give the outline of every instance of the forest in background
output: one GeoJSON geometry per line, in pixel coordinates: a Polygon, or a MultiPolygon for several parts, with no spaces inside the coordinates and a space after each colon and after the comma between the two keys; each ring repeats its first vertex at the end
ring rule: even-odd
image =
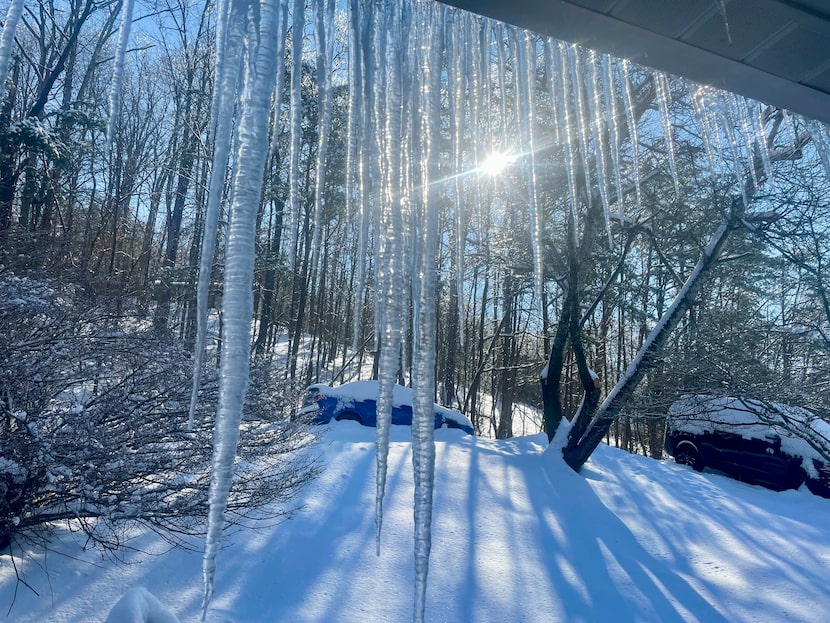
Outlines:
{"type": "MultiPolygon", "coordinates": [[[[512,435],[512,406],[519,401],[542,408],[539,375],[553,347],[568,294],[578,294],[580,344],[604,394],[620,377],[686,278],[723,214],[741,196],[752,205],[754,218],[732,234],[725,254],[612,429],[612,442],[635,452],[661,456],[665,408],[680,394],[694,392],[737,394],[795,403],[827,414],[830,307],[827,290],[827,178],[815,140],[803,140],[774,166],[772,181],[742,179],[709,161],[708,145],[694,123],[696,101],[688,83],[631,66],[618,103],[636,116],[637,140],[620,132],[621,177],[616,190],[635,206],[624,218],[603,219],[600,180],[584,173],[575,196],[563,162],[574,156],[546,137],[558,132],[545,53],[534,60],[534,132],[541,147],[535,153],[534,190],[542,216],[543,305],[536,298],[528,176],[524,159],[492,177],[476,170],[493,135],[507,140],[518,132],[520,78],[509,61],[519,55],[519,37],[466,15],[469,40],[490,37],[492,64],[506,57],[504,74],[480,66],[479,85],[447,81],[441,95],[441,151],[434,162],[447,181],[437,186],[441,205],[437,278],[437,401],[464,411],[481,430],[485,422],[501,437],[512,435]],[[570,249],[568,217],[577,194],[585,216],[577,226],[583,241],[570,249]],[[483,137],[459,148],[459,120],[474,117],[483,137]],[[671,139],[661,131],[662,99],[671,113],[671,139]],[[469,92],[479,88],[491,97],[474,106],[469,92]],[[575,265],[580,279],[569,283],[575,265]]],[[[91,306],[116,305],[112,316],[142,314],[157,335],[191,348],[195,333],[195,289],[211,164],[210,100],[214,81],[214,8],[212,2],[138,2],[111,151],[106,150],[109,91],[121,3],[74,0],[28,2],[17,36],[0,117],[0,228],[3,274],[74,284],[91,306]]],[[[351,139],[347,15],[338,6],[329,64],[315,62],[315,21],[309,18],[304,29],[299,145],[291,145],[291,30],[282,87],[276,90],[268,162],[258,218],[253,353],[266,362],[279,338],[289,339],[289,358],[269,375],[299,387],[321,379],[323,369],[344,370],[335,383],[377,356],[375,288],[378,219],[369,224],[368,258],[359,257],[360,207],[354,199],[358,148],[351,139]],[[322,185],[320,179],[321,66],[331,74],[330,119],[322,185]],[[299,202],[296,237],[288,234],[287,196],[293,183],[299,202]],[[311,356],[300,356],[303,336],[311,335],[311,356]]],[[[810,123],[761,106],[771,146],[797,143],[810,123]]],[[[583,396],[577,355],[564,337],[562,405],[566,417],[574,414],[583,396]]],[[[222,228],[211,286],[216,308],[223,280],[222,228]]],[[[405,333],[399,380],[410,379],[412,330],[405,333]]],[[[450,77],[458,42],[448,36],[442,62],[450,77]]],[[[589,52],[567,50],[567,54],[590,67],[589,52]]],[[[3,405],[7,418],[16,408],[7,389],[3,405]]],[[[5,325],[7,344],[17,344],[13,323],[5,325]]]]}

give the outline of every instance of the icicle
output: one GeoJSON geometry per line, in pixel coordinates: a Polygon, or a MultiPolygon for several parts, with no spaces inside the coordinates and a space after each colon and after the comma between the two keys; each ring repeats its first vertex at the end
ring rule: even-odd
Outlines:
{"type": "MultiPolygon", "coordinates": [[[[361,23],[360,8],[362,3],[358,0],[350,0],[349,5],[348,55],[349,69],[347,142],[345,192],[345,210],[347,215],[351,215],[354,210],[355,181],[357,156],[357,139],[359,134],[362,105],[362,90],[361,86],[362,70],[361,65],[363,56],[359,36],[361,23]]],[[[367,260],[366,247],[366,235],[364,235],[364,221],[366,221],[366,234],[368,234],[368,224],[363,204],[358,200],[358,247],[357,251],[353,327],[352,350],[356,351],[360,346],[363,321],[363,294],[365,287],[365,276],[367,260]]]]}
{"type": "Polygon", "coordinates": [[[377,403],[377,426],[376,443],[377,453],[376,504],[376,548],[379,555],[382,525],[393,393],[399,367],[402,336],[401,322],[403,285],[402,280],[403,266],[401,232],[403,227],[401,211],[401,105],[402,101],[401,66],[401,32],[400,5],[394,0],[386,0],[383,13],[385,24],[379,35],[384,39],[384,62],[387,75],[384,93],[376,92],[376,98],[385,97],[385,117],[378,117],[379,122],[384,122],[384,126],[378,129],[383,141],[384,178],[383,182],[384,202],[381,213],[382,222],[378,271],[380,284],[382,284],[383,336],[380,347],[379,376],[379,391],[377,403]]]}
{"type": "Polygon", "coordinates": [[[200,256],[200,261],[197,285],[197,333],[194,353],[193,380],[187,429],[192,431],[198,399],[207,333],[209,288],[212,271],[221,205],[224,191],[227,164],[230,151],[236,93],[239,85],[243,43],[245,14],[239,11],[239,4],[235,3],[228,17],[218,20],[226,23],[221,30],[222,43],[219,41],[220,29],[216,30],[217,48],[216,86],[213,99],[216,105],[211,123],[214,127],[214,149],[200,256]],[[225,27],[231,32],[226,38],[225,27]]]}
{"type": "MultiPolygon", "coordinates": [[[[482,129],[483,104],[489,100],[490,95],[485,89],[483,76],[487,70],[484,65],[485,38],[489,38],[489,20],[484,20],[470,12],[464,12],[467,42],[465,49],[465,66],[469,68],[466,72],[468,76],[468,101],[470,105],[469,138],[468,150],[474,169],[478,169],[483,158],[481,151],[482,145],[482,134],[486,132],[487,140],[492,136],[488,128],[482,129]]],[[[466,223],[463,228],[464,234],[461,245],[462,259],[466,256],[465,248],[468,234],[475,228],[475,219],[480,217],[482,182],[482,176],[476,174],[468,182],[468,197],[465,203],[466,210],[465,215],[466,223]]],[[[467,309],[464,287],[464,270],[461,270],[458,284],[459,330],[460,343],[465,344],[467,309]]],[[[488,126],[491,120],[486,116],[488,126]]]]}
{"type": "Polygon", "coordinates": [[[315,0],[314,9],[316,20],[316,58],[319,115],[318,122],[318,140],[315,169],[316,173],[311,248],[311,267],[316,267],[320,257],[321,217],[325,201],[326,160],[328,152],[329,132],[331,125],[332,110],[331,97],[331,58],[333,51],[333,32],[334,0],[315,0]]]}
{"type": "Polygon", "coordinates": [[[672,125],[669,107],[671,97],[669,81],[666,75],[661,72],[653,72],[653,78],[656,97],[661,120],[662,129],[665,137],[667,157],[670,174],[672,179],[675,192],[675,196],[679,198],[679,182],[675,160],[675,155],[672,125]]]}
{"type": "Polygon", "coordinates": [[[738,123],[744,143],[744,148],[746,152],[746,156],[747,166],[753,186],[753,188],[758,188],[760,184],[754,163],[754,136],[748,118],[745,102],[745,98],[734,93],[729,101],[733,109],[733,116],[738,123]]]}
{"type": "Polygon", "coordinates": [[[438,238],[438,196],[433,183],[437,172],[433,170],[437,159],[432,155],[439,142],[438,117],[440,113],[441,35],[441,24],[438,19],[439,12],[432,5],[428,5],[428,28],[433,29],[427,39],[429,43],[421,70],[424,107],[422,138],[424,146],[422,193],[424,219],[419,237],[421,242],[419,268],[421,286],[419,301],[415,307],[414,322],[415,343],[413,388],[414,396],[412,433],[413,437],[414,501],[415,597],[414,622],[420,623],[424,621],[427,582],[431,544],[431,529],[435,457],[434,434],[434,411],[436,332],[435,302],[436,262],[438,238]]]}
{"type": "MultiPolygon", "coordinates": [[[[228,26],[229,12],[229,0],[217,0],[216,9],[216,20],[214,40],[215,44],[214,65],[214,75],[219,81],[220,72],[220,68],[225,62],[224,57],[226,46],[226,30],[228,26]]],[[[215,85],[211,98],[210,119],[210,124],[209,133],[214,136],[218,119],[220,100],[222,89],[215,85]]]]}
{"type": "MultiPolygon", "coordinates": [[[[490,55],[492,47],[491,38],[491,20],[476,18],[470,13],[470,20],[475,19],[478,26],[478,36],[477,49],[471,52],[474,56],[473,88],[471,94],[474,103],[472,125],[475,136],[473,143],[473,166],[478,169],[483,159],[483,151],[486,147],[486,141],[491,141],[494,134],[492,110],[494,93],[492,89],[492,77],[490,55]]],[[[470,232],[477,228],[479,234],[479,240],[484,229],[484,211],[482,197],[485,182],[481,175],[476,175],[473,180],[473,195],[471,225],[470,232]]]]}
{"type": "MultiPolygon", "coordinates": [[[[477,170],[483,161],[495,134],[493,119],[493,107],[495,95],[491,63],[492,39],[492,21],[467,13],[473,33],[469,51],[472,65],[470,98],[473,103],[471,126],[473,132],[472,147],[472,164],[477,170]]],[[[475,175],[472,180],[472,194],[468,219],[468,234],[477,238],[480,243],[484,229],[485,211],[483,197],[488,181],[482,175],[475,175]]],[[[470,298],[462,302],[463,316],[466,321],[462,324],[466,336],[467,303],[475,304],[470,298]]],[[[462,343],[466,341],[466,337],[462,337],[462,343]]]]}
{"type": "Polygon", "coordinates": [[[502,22],[497,23],[496,40],[497,62],[497,74],[499,93],[499,113],[501,136],[501,145],[506,146],[510,144],[508,139],[507,116],[506,72],[505,43],[506,36],[505,31],[506,27],[502,22]]]}
{"type": "Polygon", "coordinates": [[[715,173],[717,165],[717,161],[713,138],[718,138],[716,127],[712,119],[712,114],[709,106],[706,100],[707,87],[697,86],[692,93],[691,97],[701,135],[703,139],[711,173],[715,173]]]}
{"type": "MultiPolygon", "coordinates": [[[[491,55],[492,47],[492,20],[484,19],[480,45],[480,58],[482,65],[482,101],[484,101],[486,106],[487,139],[490,140],[494,132],[492,120],[493,118],[493,94],[492,83],[493,77],[491,55]]],[[[479,162],[475,162],[477,167],[479,162]]]]}
{"type": "Polygon", "coordinates": [[[590,116],[594,125],[595,149],[594,155],[597,174],[597,184],[603,209],[604,223],[608,240],[609,246],[613,245],[610,224],[610,203],[607,176],[607,152],[606,141],[608,132],[605,126],[601,101],[601,90],[596,63],[596,56],[594,51],[588,50],[588,80],[586,84],[590,116]]]}
{"type": "Polygon", "coordinates": [[[631,91],[631,83],[628,69],[629,65],[627,60],[623,59],[621,62],[622,78],[622,93],[632,147],[633,163],[633,172],[636,201],[638,209],[642,207],[642,202],[640,182],[639,137],[637,123],[635,116],[634,103],[631,91]]]}
{"type": "Polygon", "coordinates": [[[460,21],[465,18],[461,11],[452,11],[447,25],[449,31],[448,56],[450,65],[448,74],[450,105],[450,127],[454,160],[453,183],[455,238],[455,273],[456,305],[459,322],[458,328],[460,339],[463,343],[464,301],[464,266],[465,232],[466,227],[464,202],[462,196],[462,185],[465,180],[462,174],[464,169],[462,155],[464,138],[462,130],[464,126],[464,102],[465,80],[469,67],[465,62],[465,51],[468,47],[460,21]]]}
{"type": "Polygon", "coordinates": [[[617,213],[621,218],[624,211],[624,204],[620,152],[621,135],[619,124],[619,113],[616,97],[614,93],[614,72],[610,57],[606,55],[603,59],[605,77],[604,92],[610,137],[611,155],[616,191],[617,213]]]}
{"type": "Polygon", "coordinates": [[[414,241],[415,221],[415,207],[419,154],[418,144],[419,134],[417,125],[420,120],[420,103],[417,85],[417,78],[420,55],[402,52],[421,45],[422,40],[418,36],[417,28],[412,21],[417,15],[411,3],[407,2],[401,4],[401,54],[403,62],[401,81],[401,181],[400,198],[402,229],[401,234],[401,274],[399,278],[400,305],[401,311],[401,364],[412,354],[404,352],[403,340],[407,327],[411,326],[411,289],[413,282],[417,280],[411,260],[414,241]]]}
{"type": "Polygon", "coordinates": [[[20,20],[25,2],[25,0],[13,0],[9,3],[3,30],[0,36],[0,100],[4,99],[6,92],[6,81],[11,60],[13,46],[17,27],[20,20]]]}
{"type": "Polygon", "coordinates": [[[827,176],[830,177],[830,141],[828,137],[827,127],[823,124],[817,121],[811,120],[806,120],[806,127],[826,172],[827,176]]]}
{"type": "MultiPolygon", "coordinates": [[[[483,92],[482,77],[483,72],[481,51],[483,31],[482,19],[470,12],[465,12],[465,30],[467,41],[464,47],[464,66],[469,68],[466,72],[468,76],[468,100],[471,111],[469,123],[470,135],[470,146],[472,150],[473,167],[477,168],[479,163],[479,149],[481,142],[481,133],[480,122],[482,111],[482,103],[486,100],[483,92]]],[[[480,178],[475,177],[477,184],[480,178]]]]}
{"type": "Polygon", "coordinates": [[[795,149],[798,143],[797,133],[794,127],[792,115],[789,111],[784,109],[785,110],[781,110],[782,118],[782,124],[790,141],[791,148],[795,149]]]}
{"type": "MultiPolygon", "coordinates": [[[[276,156],[278,149],[280,134],[277,130],[281,125],[281,116],[284,93],[285,65],[285,50],[287,35],[287,20],[288,14],[286,5],[282,4],[280,12],[280,20],[277,35],[277,49],[280,55],[277,60],[277,72],[274,89],[273,100],[273,108],[271,126],[271,142],[269,148],[269,160],[276,156]]],[[[266,163],[266,170],[267,172],[268,163],[266,163]]]]}
{"type": "Polygon", "coordinates": [[[727,145],[733,161],[732,168],[736,181],[741,193],[743,204],[746,208],[748,205],[748,200],[744,178],[740,150],[735,133],[735,127],[736,121],[733,116],[733,112],[725,98],[725,94],[720,94],[717,108],[721,121],[721,125],[727,140],[727,145]]]}
{"type": "Polygon", "coordinates": [[[585,183],[585,198],[588,211],[592,209],[591,171],[589,157],[590,122],[585,110],[586,106],[584,101],[582,77],[584,75],[580,58],[581,54],[580,49],[572,44],[568,49],[568,67],[571,78],[575,108],[575,118],[577,126],[577,142],[582,164],[585,183]]]}
{"type": "Polygon", "coordinates": [[[389,267],[380,257],[384,232],[381,217],[385,202],[385,181],[388,175],[385,154],[386,92],[387,88],[386,63],[386,39],[383,0],[373,3],[374,8],[370,23],[368,44],[370,52],[370,63],[372,70],[368,84],[371,95],[369,101],[371,106],[370,117],[371,136],[373,140],[370,144],[372,151],[370,177],[371,183],[367,195],[373,205],[376,217],[373,222],[378,256],[378,263],[376,267],[375,306],[375,350],[379,352],[386,325],[386,311],[384,294],[388,285],[386,281],[389,267]]]}
{"type": "Polygon", "coordinates": [[[750,109],[749,114],[755,139],[755,145],[756,153],[760,159],[764,173],[765,178],[768,179],[771,185],[775,185],[774,177],[765,128],[766,120],[763,112],[766,106],[751,100],[747,100],[747,105],[750,109]]]}
{"type": "Polygon", "coordinates": [[[515,128],[514,132],[518,132],[519,136],[512,139],[512,143],[518,141],[521,143],[518,150],[522,157],[527,157],[528,142],[522,138],[522,133],[523,119],[520,119],[523,104],[522,87],[523,82],[526,78],[526,73],[521,65],[519,55],[523,45],[522,39],[525,31],[516,27],[511,27],[508,29],[509,41],[509,48],[511,52],[511,83],[513,98],[513,117],[515,120],[515,128]]]}
{"type": "Polygon", "coordinates": [[[544,256],[542,238],[542,219],[536,189],[536,150],[534,126],[535,122],[536,54],[535,35],[526,30],[518,48],[518,69],[520,80],[520,96],[521,104],[519,121],[522,129],[523,139],[528,151],[527,182],[530,224],[531,243],[534,271],[534,291],[539,310],[543,315],[544,267],[544,256]]]}
{"type": "Polygon", "coordinates": [[[300,210],[300,157],[302,130],[302,55],[305,21],[305,0],[294,0],[292,18],[292,63],[290,89],[290,136],[289,159],[289,242],[287,250],[289,271],[295,268],[299,234],[300,210]]]}
{"type": "MultiPolygon", "coordinates": [[[[559,43],[556,49],[562,80],[562,92],[559,109],[561,117],[558,122],[562,129],[563,135],[565,166],[568,183],[571,219],[574,225],[570,229],[573,238],[572,243],[576,245],[576,232],[578,227],[577,208],[579,204],[576,181],[577,177],[577,165],[574,153],[576,140],[574,136],[573,124],[571,118],[571,108],[569,104],[571,99],[569,87],[570,80],[567,59],[567,51],[564,43],[559,43]]],[[[551,95],[555,97],[556,93],[551,95]]]]}
{"type": "Polygon", "coordinates": [[[209,498],[208,524],[203,562],[204,594],[202,617],[204,622],[213,591],[217,554],[224,524],[224,514],[231,485],[245,395],[248,386],[253,296],[252,288],[255,252],[255,235],[256,215],[260,205],[263,171],[268,149],[268,125],[270,110],[270,99],[276,72],[275,34],[278,23],[279,0],[261,0],[258,11],[246,12],[254,21],[253,27],[258,36],[248,38],[247,62],[239,128],[240,149],[237,155],[234,182],[235,191],[231,208],[223,296],[224,331],[221,358],[219,397],[215,429],[209,498]]]}
{"type": "MultiPolygon", "coordinates": [[[[375,49],[373,38],[376,30],[373,26],[375,19],[374,4],[355,1],[360,8],[355,19],[359,19],[356,44],[360,51],[360,62],[356,70],[360,72],[359,86],[361,102],[358,112],[360,135],[359,140],[361,147],[358,151],[358,196],[359,214],[358,257],[356,281],[356,292],[362,294],[366,287],[369,256],[370,229],[376,196],[373,187],[375,183],[376,156],[373,148],[376,143],[373,117],[375,109],[374,97],[376,68],[374,59],[375,49]]],[[[363,308],[364,303],[362,299],[355,306],[355,336],[361,335],[363,308]]],[[[373,334],[376,351],[380,333],[380,315],[376,313],[373,318],[374,324],[373,334]]],[[[374,296],[376,311],[379,297],[374,296]]]]}
{"type": "Polygon", "coordinates": [[[545,69],[548,81],[548,90],[550,99],[551,117],[553,120],[553,136],[555,145],[562,145],[564,141],[562,130],[558,121],[561,117],[559,99],[563,88],[560,83],[561,77],[561,70],[557,63],[554,49],[557,44],[552,38],[546,38],[544,42],[545,62],[545,69]]]}
{"type": "Polygon", "coordinates": [[[122,9],[121,21],[116,49],[115,62],[109,96],[109,118],[107,127],[105,153],[109,154],[111,149],[120,108],[126,51],[132,24],[132,17],[134,6],[134,0],[125,0],[122,9]]]}

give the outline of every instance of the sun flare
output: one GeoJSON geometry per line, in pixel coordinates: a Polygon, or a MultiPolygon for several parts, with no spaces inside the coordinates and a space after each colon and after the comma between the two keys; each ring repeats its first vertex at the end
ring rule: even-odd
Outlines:
{"type": "Polygon", "coordinates": [[[504,152],[493,152],[488,155],[479,167],[479,171],[484,174],[491,176],[496,176],[503,172],[514,160],[514,156],[512,154],[504,152]]]}

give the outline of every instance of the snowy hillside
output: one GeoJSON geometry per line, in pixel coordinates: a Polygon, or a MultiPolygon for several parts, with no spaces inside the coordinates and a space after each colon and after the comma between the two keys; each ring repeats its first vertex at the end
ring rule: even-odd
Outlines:
{"type": "MultiPolygon", "coordinates": [[[[830,502],[803,490],[777,493],[710,474],[601,446],[579,477],[546,452],[544,435],[497,441],[475,438],[454,430],[438,430],[434,531],[426,616],[430,622],[646,622],[691,621],[710,622],[789,621],[817,623],[830,620],[830,502]]],[[[332,426],[317,449],[325,466],[321,476],[301,496],[306,509],[288,523],[255,532],[236,532],[219,553],[216,592],[208,620],[214,623],[317,622],[395,622],[411,620],[413,599],[411,447],[407,428],[393,427],[382,552],[378,558],[374,550],[374,430],[346,421],[332,426]]],[[[144,586],[182,621],[197,621],[202,594],[200,553],[168,549],[156,536],[144,535],[135,544],[145,551],[124,555],[131,564],[117,565],[87,551],[66,532],[47,554],[14,562],[31,589],[17,583],[8,557],[0,558],[0,620],[23,623],[104,621],[115,604],[131,587],[144,586]]]]}

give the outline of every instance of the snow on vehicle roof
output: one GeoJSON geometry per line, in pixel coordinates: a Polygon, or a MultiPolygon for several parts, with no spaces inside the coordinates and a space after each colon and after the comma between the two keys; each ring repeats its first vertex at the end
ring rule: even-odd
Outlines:
{"type": "MultiPolygon", "coordinates": [[[[375,380],[364,380],[351,382],[335,387],[324,384],[314,384],[309,386],[309,390],[315,389],[327,396],[350,402],[376,401],[378,396],[379,381],[375,380]]],[[[393,407],[405,406],[413,407],[413,389],[396,384],[393,388],[393,407]]],[[[435,411],[454,421],[472,428],[472,423],[465,415],[457,411],[435,404],[435,411]]]]}
{"type": "Polygon", "coordinates": [[[674,402],[669,409],[667,427],[669,433],[684,432],[695,434],[722,432],[737,434],[746,439],[768,440],[772,434],[781,437],[781,450],[792,456],[802,456],[805,469],[813,471],[812,459],[825,463],[830,463],[830,424],[807,409],[778,403],[746,398],[704,395],[686,395],[674,402]]]}

